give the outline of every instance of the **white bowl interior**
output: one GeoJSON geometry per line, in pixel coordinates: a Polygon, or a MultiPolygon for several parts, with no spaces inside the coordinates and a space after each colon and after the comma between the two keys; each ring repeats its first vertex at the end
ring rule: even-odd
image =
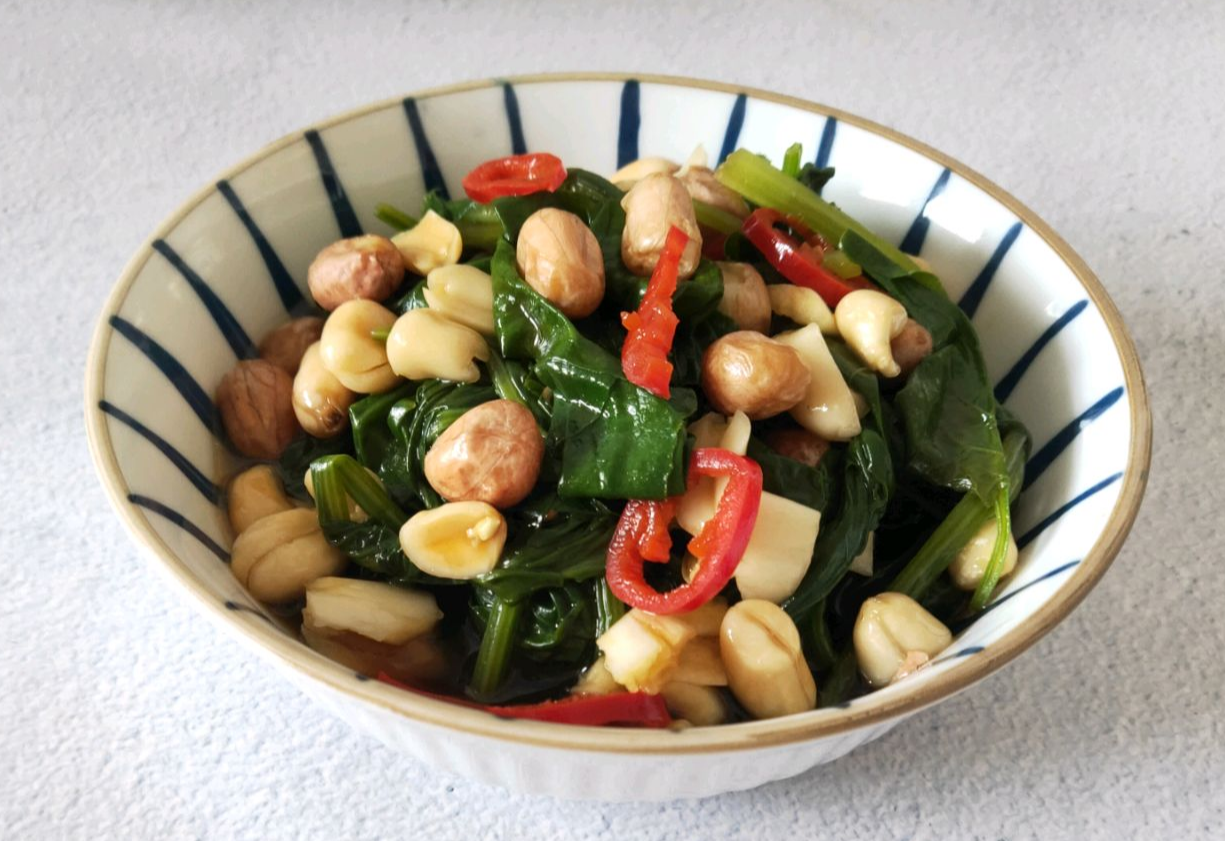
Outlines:
{"type": "MultiPolygon", "coordinates": [[[[97,402],[86,410],[105,414],[105,433],[97,449],[112,452],[117,484],[136,516],[143,518],[213,599],[244,612],[233,620],[259,626],[264,611],[232,578],[225,562],[231,538],[217,496],[233,462],[214,434],[210,397],[224,374],[305,295],[305,269],[320,247],[359,228],[386,233],[372,212],[384,200],[414,211],[427,186],[444,187],[457,196],[463,173],[482,160],[525,149],[554,151],[567,163],[607,174],[639,154],[685,159],[700,142],[714,159],[740,145],[779,160],[788,144],[802,141],[807,159],[837,166],[826,195],[882,235],[927,259],[975,321],[1000,398],[1028,424],[1036,445],[1014,521],[1022,549],[1019,567],[985,615],[964,631],[933,666],[898,686],[853,702],[852,707],[913,690],[964,658],[978,656],[1060,594],[1077,566],[1099,539],[1118,501],[1134,432],[1121,357],[1102,313],[1070,267],[1046,240],[985,191],[927,156],[870,130],[793,104],[664,82],[554,79],[501,84],[386,104],[277,144],[191,203],[133,264],[131,281],[102,317],[97,402]]],[[[358,681],[337,665],[336,681],[358,681]]]]}

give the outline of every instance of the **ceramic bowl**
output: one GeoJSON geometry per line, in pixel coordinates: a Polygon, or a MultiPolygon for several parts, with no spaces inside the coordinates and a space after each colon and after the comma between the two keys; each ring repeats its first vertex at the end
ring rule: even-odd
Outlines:
{"type": "Polygon", "coordinates": [[[1132,343],[1103,287],[1067,244],[1018,201],[967,167],[905,136],[834,109],[764,92],[684,79],[567,74],[470,83],[370,105],[274,142],[187,200],[134,255],[104,306],[88,361],[86,414],[90,446],[103,486],[133,538],[207,614],[255,649],[312,697],[363,732],[434,766],[519,791],[611,800],[697,797],[756,786],[835,759],[1002,667],[1044,635],[1082,600],[1114,558],[1138,511],[1149,459],[1150,421],[1143,381],[1132,343]],[[529,149],[552,151],[570,165],[607,173],[643,154],[684,160],[698,143],[719,159],[741,145],[779,161],[788,144],[803,142],[806,159],[838,168],[825,195],[904,250],[928,260],[978,328],[998,398],[1027,423],[1036,443],[1014,518],[1021,563],[988,609],[928,668],[897,684],[842,706],[773,720],[680,731],[598,729],[506,720],[369,681],[311,651],[243,591],[226,567],[231,538],[218,500],[234,461],[218,438],[212,395],[223,374],[304,301],[306,267],[323,244],[363,231],[388,232],[372,213],[381,200],[412,208],[428,188],[458,194],[461,176],[479,161],[529,149]]]}

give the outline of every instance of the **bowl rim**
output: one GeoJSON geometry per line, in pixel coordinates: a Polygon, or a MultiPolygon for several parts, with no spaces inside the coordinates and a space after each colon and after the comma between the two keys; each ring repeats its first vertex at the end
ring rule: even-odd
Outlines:
{"type": "Polygon", "coordinates": [[[218,175],[169,214],[129,259],[105,302],[89,347],[85,375],[85,418],[89,450],[106,494],[130,534],[210,616],[293,676],[316,681],[339,693],[421,723],[470,735],[544,748],[608,753],[677,755],[746,750],[804,742],[894,720],[941,701],[1000,669],[1052,630],[1083,600],[1114,560],[1135,521],[1146,486],[1151,454],[1152,422],[1144,379],[1134,344],[1113,301],[1083,259],[1036,214],[1008,192],[963,163],[905,134],[837,108],[755,88],[678,76],[614,72],[560,72],[483,79],[436,87],[406,95],[421,100],[510,84],[631,81],[747,96],[834,118],[900,144],[949,169],[1002,204],[1045,241],[1076,276],[1105,321],[1124,371],[1132,436],[1120,493],[1101,534],[1054,598],[981,652],[961,660],[923,684],[873,701],[871,696],[848,708],[819,710],[775,719],[677,731],[586,727],[507,719],[364,679],[263,622],[239,621],[156,532],[144,512],[127,500],[129,493],[112,446],[105,416],[96,408],[103,395],[110,338],[109,317],[119,311],[135,279],[153,253],[152,243],[170,232],[215,190],[217,181],[232,178],[280,150],[301,140],[305,131],[324,129],[392,107],[399,107],[405,95],[386,98],[341,113],[277,139],[218,175]]]}

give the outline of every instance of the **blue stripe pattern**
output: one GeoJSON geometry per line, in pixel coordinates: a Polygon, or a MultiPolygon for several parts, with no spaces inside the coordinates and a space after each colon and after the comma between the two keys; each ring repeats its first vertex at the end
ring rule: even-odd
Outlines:
{"type": "Polygon", "coordinates": [[[995,396],[998,402],[1003,403],[1007,400],[1026,372],[1042,351],[1052,340],[1088,306],[1088,300],[1081,300],[1072,306],[1052,324],[1043,333],[999,382],[995,389],[995,396]]]}
{"type": "Polygon", "coordinates": [[[1018,549],[1023,549],[1070,510],[1116,482],[1122,478],[1123,473],[1119,472],[1110,476],[1091,487],[1057,509],[1020,537],[1017,541],[1018,549]]]}
{"type": "Polygon", "coordinates": [[[403,106],[409,125],[416,149],[426,190],[436,192],[442,199],[450,200],[450,195],[439,165],[425,132],[416,100],[412,96],[403,100],[403,106]]]}
{"type": "Polygon", "coordinates": [[[201,300],[238,359],[249,359],[258,355],[255,346],[237,320],[216,294],[200,276],[188,266],[172,247],[161,238],[152,243],[152,248],[164,257],[180,274],[188,283],[201,300]]]}
{"type": "MultiPolygon", "coordinates": [[[[166,377],[205,426],[213,432],[219,429],[216,410],[211,398],[171,353],[133,324],[117,315],[110,317],[110,325],[143,353],[166,377]]],[[[237,320],[207,283],[162,239],[152,246],[175,267],[202,301],[229,345],[240,359],[257,356],[256,348],[237,320]]],[[[305,297],[227,180],[215,185],[253,239],[285,308],[291,313],[303,304],[305,297]]],[[[1025,487],[1032,485],[1073,442],[1079,433],[1122,398],[1125,389],[1118,386],[1053,436],[1027,463],[1025,487]]],[[[221,504],[222,490],[166,440],[119,408],[103,399],[98,408],[149,441],[213,504],[221,504]]],[[[305,132],[342,236],[361,235],[361,226],[317,130],[305,132]]],[[[1076,302],[1043,332],[996,385],[995,396],[1001,403],[1007,400],[1040,354],[1062,330],[1088,308],[1088,300],[1076,302]]],[[[627,80],[621,93],[617,149],[617,168],[638,159],[641,118],[639,81],[627,80]]],[[[439,164],[426,136],[416,101],[410,97],[402,102],[416,148],[426,189],[450,198],[439,164]]],[[[1022,231],[1022,223],[1012,224],[960,301],[961,310],[973,318],[1002,262],[1022,231]]],[[[171,507],[146,496],[129,494],[129,502],[160,515],[194,537],[223,561],[229,562],[229,553],[203,530],[171,507]]],[[[952,173],[944,168],[898,247],[907,254],[920,254],[929,230],[928,205],[947,188],[952,173]]],[[[1069,511],[1123,478],[1119,471],[1067,501],[1017,539],[1022,550],[1069,511]]],[[[516,94],[510,82],[501,83],[513,154],[525,154],[528,149],[516,94]]],[[[741,92],[734,100],[718,158],[720,164],[735,150],[745,123],[747,96],[741,92]]],[[[1060,565],[993,602],[956,631],[1028,589],[1076,567],[1079,559],[1060,565]]],[[[828,167],[837,130],[837,119],[827,116],[818,144],[814,165],[828,167]]],[[[261,611],[226,600],[226,609],[249,612],[271,622],[261,611]]],[[[983,651],[983,646],[967,646],[942,659],[965,657],[983,651]]]]}
{"type": "Polygon", "coordinates": [[[520,111],[516,94],[512,85],[508,82],[502,82],[504,102],[511,139],[512,154],[519,155],[527,153],[527,146],[523,130],[520,111]]]}
{"type": "Polygon", "coordinates": [[[100,410],[124,424],[148,441],[166,456],[201,493],[213,504],[219,504],[221,497],[221,489],[208,478],[206,474],[194,465],[171,444],[129,414],[103,399],[98,405],[100,410]]]}
{"type": "Polygon", "coordinates": [[[109,319],[110,325],[146,356],[162,373],[181,395],[206,428],[214,432],[219,428],[215,406],[207,393],[175,358],[158,343],[134,325],[116,314],[109,319]]]}
{"type": "Polygon", "coordinates": [[[260,611],[251,607],[227,599],[224,603],[225,608],[233,612],[242,612],[247,613],[262,619],[270,624],[275,624],[271,618],[260,611]]]}
{"type": "Polygon", "coordinates": [[[959,303],[960,307],[969,318],[973,318],[994,276],[1007,253],[1020,234],[1023,226],[1018,221],[1006,233],[982,270],[966,291],[959,303]]]}
{"type": "Polygon", "coordinates": [[[1006,594],[987,605],[976,615],[951,628],[954,634],[958,634],[974,623],[979,618],[1039,583],[1049,580],[1072,569],[1082,562],[1078,559],[1063,564],[1049,571],[1011,592],[1006,594]]]}
{"type": "Polygon", "coordinates": [[[949,654],[937,657],[935,660],[931,661],[930,665],[934,666],[948,661],[965,657],[982,652],[986,648],[983,646],[968,646],[949,654]]]}
{"type": "Polygon", "coordinates": [[[930,226],[930,220],[926,214],[929,204],[945,190],[950,179],[950,170],[946,167],[935,182],[916,217],[900,243],[899,249],[906,254],[916,255],[920,253],[930,226]]]}
{"type": "Polygon", "coordinates": [[[639,159],[640,100],[640,90],[639,81],[630,79],[626,81],[621,94],[617,152],[617,169],[639,159]]]}
{"type": "Polygon", "coordinates": [[[251,237],[261,256],[286,311],[292,313],[303,304],[303,295],[266,237],[255,222],[227,180],[221,180],[216,185],[217,189],[229,204],[251,237]]]}
{"type": "Polygon", "coordinates": [[[151,498],[136,494],[129,494],[127,498],[130,503],[144,508],[160,515],[190,534],[215,554],[221,560],[228,563],[230,559],[229,553],[197,526],[177,511],[151,498]]]}
{"type": "Polygon", "coordinates": [[[816,167],[821,168],[828,166],[837,129],[837,119],[830,115],[826,119],[818,145],[816,157],[814,162],[816,167]]]}
{"type": "Polygon", "coordinates": [[[1085,427],[1089,425],[1115,404],[1126,393],[1121,385],[1108,393],[1061,430],[1028,461],[1025,471],[1025,488],[1030,487],[1046,470],[1057,457],[1066,449],[1085,427]]]}
{"type": "Polygon", "coordinates": [[[736,148],[744,122],[747,104],[747,95],[741,92],[736,98],[731,112],[717,163],[722,163],[736,148]]]}
{"type": "Polygon", "coordinates": [[[363,231],[340,179],[333,165],[328,152],[317,130],[305,131],[305,138],[314,155],[319,173],[339,229],[343,238],[349,238],[361,235],[363,231]]]}

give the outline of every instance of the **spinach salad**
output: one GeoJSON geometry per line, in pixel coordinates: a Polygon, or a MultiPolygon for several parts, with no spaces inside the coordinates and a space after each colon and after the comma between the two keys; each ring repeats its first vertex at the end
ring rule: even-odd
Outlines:
{"type": "Polygon", "coordinates": [[[607,179],[539,153],[488,161],[464,178],[464,200],[428,194],[417,217],[385,204],[376,213],[396,234],[343,239],[322,250],[309,269],[308,288],[322,315],[302,316],[267,334],[257,359],[240,362],[221,382],[216,402],[231,445],[251,460],[228,486],[233,573],[255,598],[291,616],[309,646],[366,676],[506,716],[588,725],[701,726],[786,715],[837,704],[920,670],[952,641],[950,628],[975,617],[1017,561],[1009,514],[1030,445],[1025,427],[996,402],[973,327],[926,264],[892,246],[820,196],[833,171],[801,163],[798,143],[779,166],[742,149],[711,170],[700,150],[683,166],[657,157],[635,161],[607,179]]]}

